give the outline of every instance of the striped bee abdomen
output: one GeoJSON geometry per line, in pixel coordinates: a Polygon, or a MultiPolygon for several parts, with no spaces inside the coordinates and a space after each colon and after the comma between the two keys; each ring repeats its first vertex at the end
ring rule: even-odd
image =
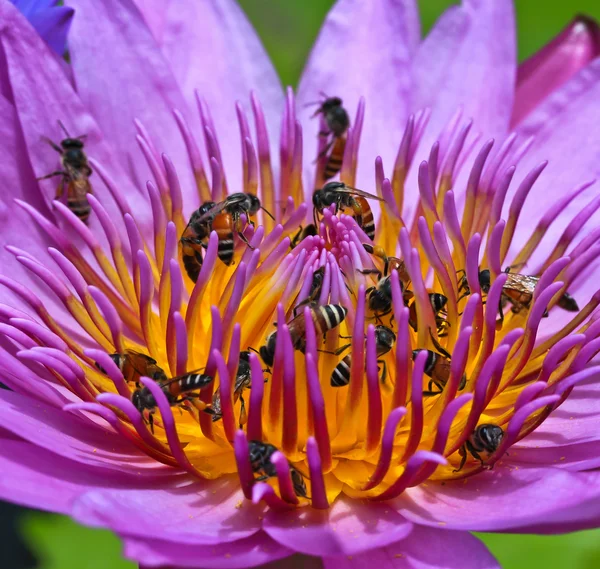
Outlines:
{"type": "Polygon", "coordinates": [[[334,370],[331,377],[331,383],[330,381],[332,387],[342,387],[348,385],[350,380],[351,372],[351,356],[352,355],[348,354],[340,361],[334,370]]]}

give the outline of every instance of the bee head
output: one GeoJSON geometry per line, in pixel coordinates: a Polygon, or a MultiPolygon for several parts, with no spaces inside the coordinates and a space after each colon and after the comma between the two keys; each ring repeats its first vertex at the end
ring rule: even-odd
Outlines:
{"type": "Polygon", "coordinates": [[[66,138],[61,141],[61,145],[63,149],[67,150],[72,149],[82,149],[84,146],[83,142],[79,139],[75,138],[66,138]]]}
{"type": "Polygon", "coordinates": [[[326,112],[336,108],[342,106],[342,99],[338,97],[327,97],[322,104],[321,109],[324,112],[326,112]]]}
{"type": "Polygon", "coordinates": [[[267,366],[272,367],[274,362],[275,351],[276,345],[276,337],[277,333],[276,331],[271,334],[268,337],[265,345],[261,346],[259,353],[261,357],[267,366]]]}
{"type": "Polygon", "coordinates": [[[484,293],[488,294],[491,286],[491,275],[489,269],[485,269],[480,271],[478,276],[481,289],[484,293]]]}
{"type": "Polygon", "coordinates": [[[248,204],[248,212],[252,215],[256,214],[261,207],[261,203],[258,197],[249,193],[245,193],[248,204]]]}
{"type": "Polygon", "coordinates": [[[478,437],[482,444],[483,443],[485,450],[491,453],[497,450],[501,442],[504,435],[504,431],[500,426],[492,424],[484,424],[477,427],[478,437]]]}
{"type": "Polygon", "coordinates": [[[132,395],[132,402],[136,409],[140,412],[153,409],[157,406],[156,400],[150,390],[146,387],[144,387],[135,390],[132,395]]]}
{"type": "Polygon", "coordinates": [[[389,328],[382,325],[378,325],[375,329],[376,344],[379,349],[385,349],[385,352],[389,351],[393,346],[396,340],[396,336],[394,332],[389,328]]]}
{"type": "Polygon", "coordinates": [[[381,294],[388,298],[392,298],[392,285],[391,280],[389,276],[382,278],[377,287],[381,294]]]}

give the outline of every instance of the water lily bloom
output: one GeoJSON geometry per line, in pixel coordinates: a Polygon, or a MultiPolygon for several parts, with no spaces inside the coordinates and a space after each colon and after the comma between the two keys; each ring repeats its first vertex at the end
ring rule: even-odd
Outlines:
{"type": "Polygon", "coordinates": [[[279,562],[284,567],[495,568],[498,563],[471,531],[558,533],[599,526],[600,513],[598,352],[600,344],[597,211],[600,205],[594,185],[599,153],[600,62],[577,60],[561,87],[543,75],[550,53],[528,70],[527,98],[540,102],[510,128],[517,97],[513,4],[470,0],[448,10],[423,41],[413,0],[338,1],[326,19],[296,93],[282,89],[257,37],[234,0],[177,1],[65,0],[75,13],[68,41],[68,73],[23,16],[6,0],[1,0],[0,48],[3,54],[1,239],[0,378],[11,390],[0,392],[0,498],[69,515],[83,524],[112,529],[124,541],[125,555],[145,567],[238,568],[279,562]],[[376,197],[322,193],[313,211],[313,192],[323,187],[334,145],[342,145],[340,182],[376,197]],[[336,139],[325,113],[315,113],[326,97],[341,97],[350,121],[336,139]],[[73,187],[74,177],[94,190],[69,202],[64,186],[73,187]],[[375,241],[370,240],[370,211],[375,212],[375,241]],[[89,203],[89,217],[75,214],[89,203]],[[315,219],[314,232],[302,232],[315,219]]]}

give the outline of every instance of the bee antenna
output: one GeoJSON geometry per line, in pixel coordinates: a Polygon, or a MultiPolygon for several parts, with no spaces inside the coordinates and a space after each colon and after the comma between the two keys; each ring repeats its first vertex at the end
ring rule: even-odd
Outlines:
{"type": "Polygon", "coordinates": [[[59,126],[68,138],[70,138],[70,135],[63,123],[59,118],[57,121],[57,122],[59,126]]]}
{"type": "Polygon", "coordinates": [[[274,222],[275,220],[275,219],[271,213],[265,208],[262,206],[259,208],[264,211],[274,222]]]}
{"type": "Polygon", "coordinates": [[[252,347],[248,347],[248,351],[251,351],[259,355],[260,355],[260,352],[254,348],[252,347]]]}

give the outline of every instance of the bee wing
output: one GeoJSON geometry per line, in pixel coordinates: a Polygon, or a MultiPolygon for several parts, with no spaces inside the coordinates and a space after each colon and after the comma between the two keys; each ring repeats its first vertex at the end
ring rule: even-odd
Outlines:
{"type": "Polygon", "coordinates": [[[368,193],[356,188],[348,186],[345,186],[345,188],[337,189],[334,191],[341,193],[345,193],[360,196],[365,198],[374,199],[380,201],[385,201],[384,199],[376,195],[368,193]]]}
{"type": "Polygon", "coordinates": [[[515,274],[508,273],[506,282],[503,288],[529,294],[533,294],[535,287],[539,281],[538,277],[515,274]]]}
{"type": "Polygon", "coordinates": [[[224,210],[231,203],[226,200],[218,203],[195,221],[196,223],[200,223],[204,221],[208,220],[212,218],[217,214],[224,210]]]}

